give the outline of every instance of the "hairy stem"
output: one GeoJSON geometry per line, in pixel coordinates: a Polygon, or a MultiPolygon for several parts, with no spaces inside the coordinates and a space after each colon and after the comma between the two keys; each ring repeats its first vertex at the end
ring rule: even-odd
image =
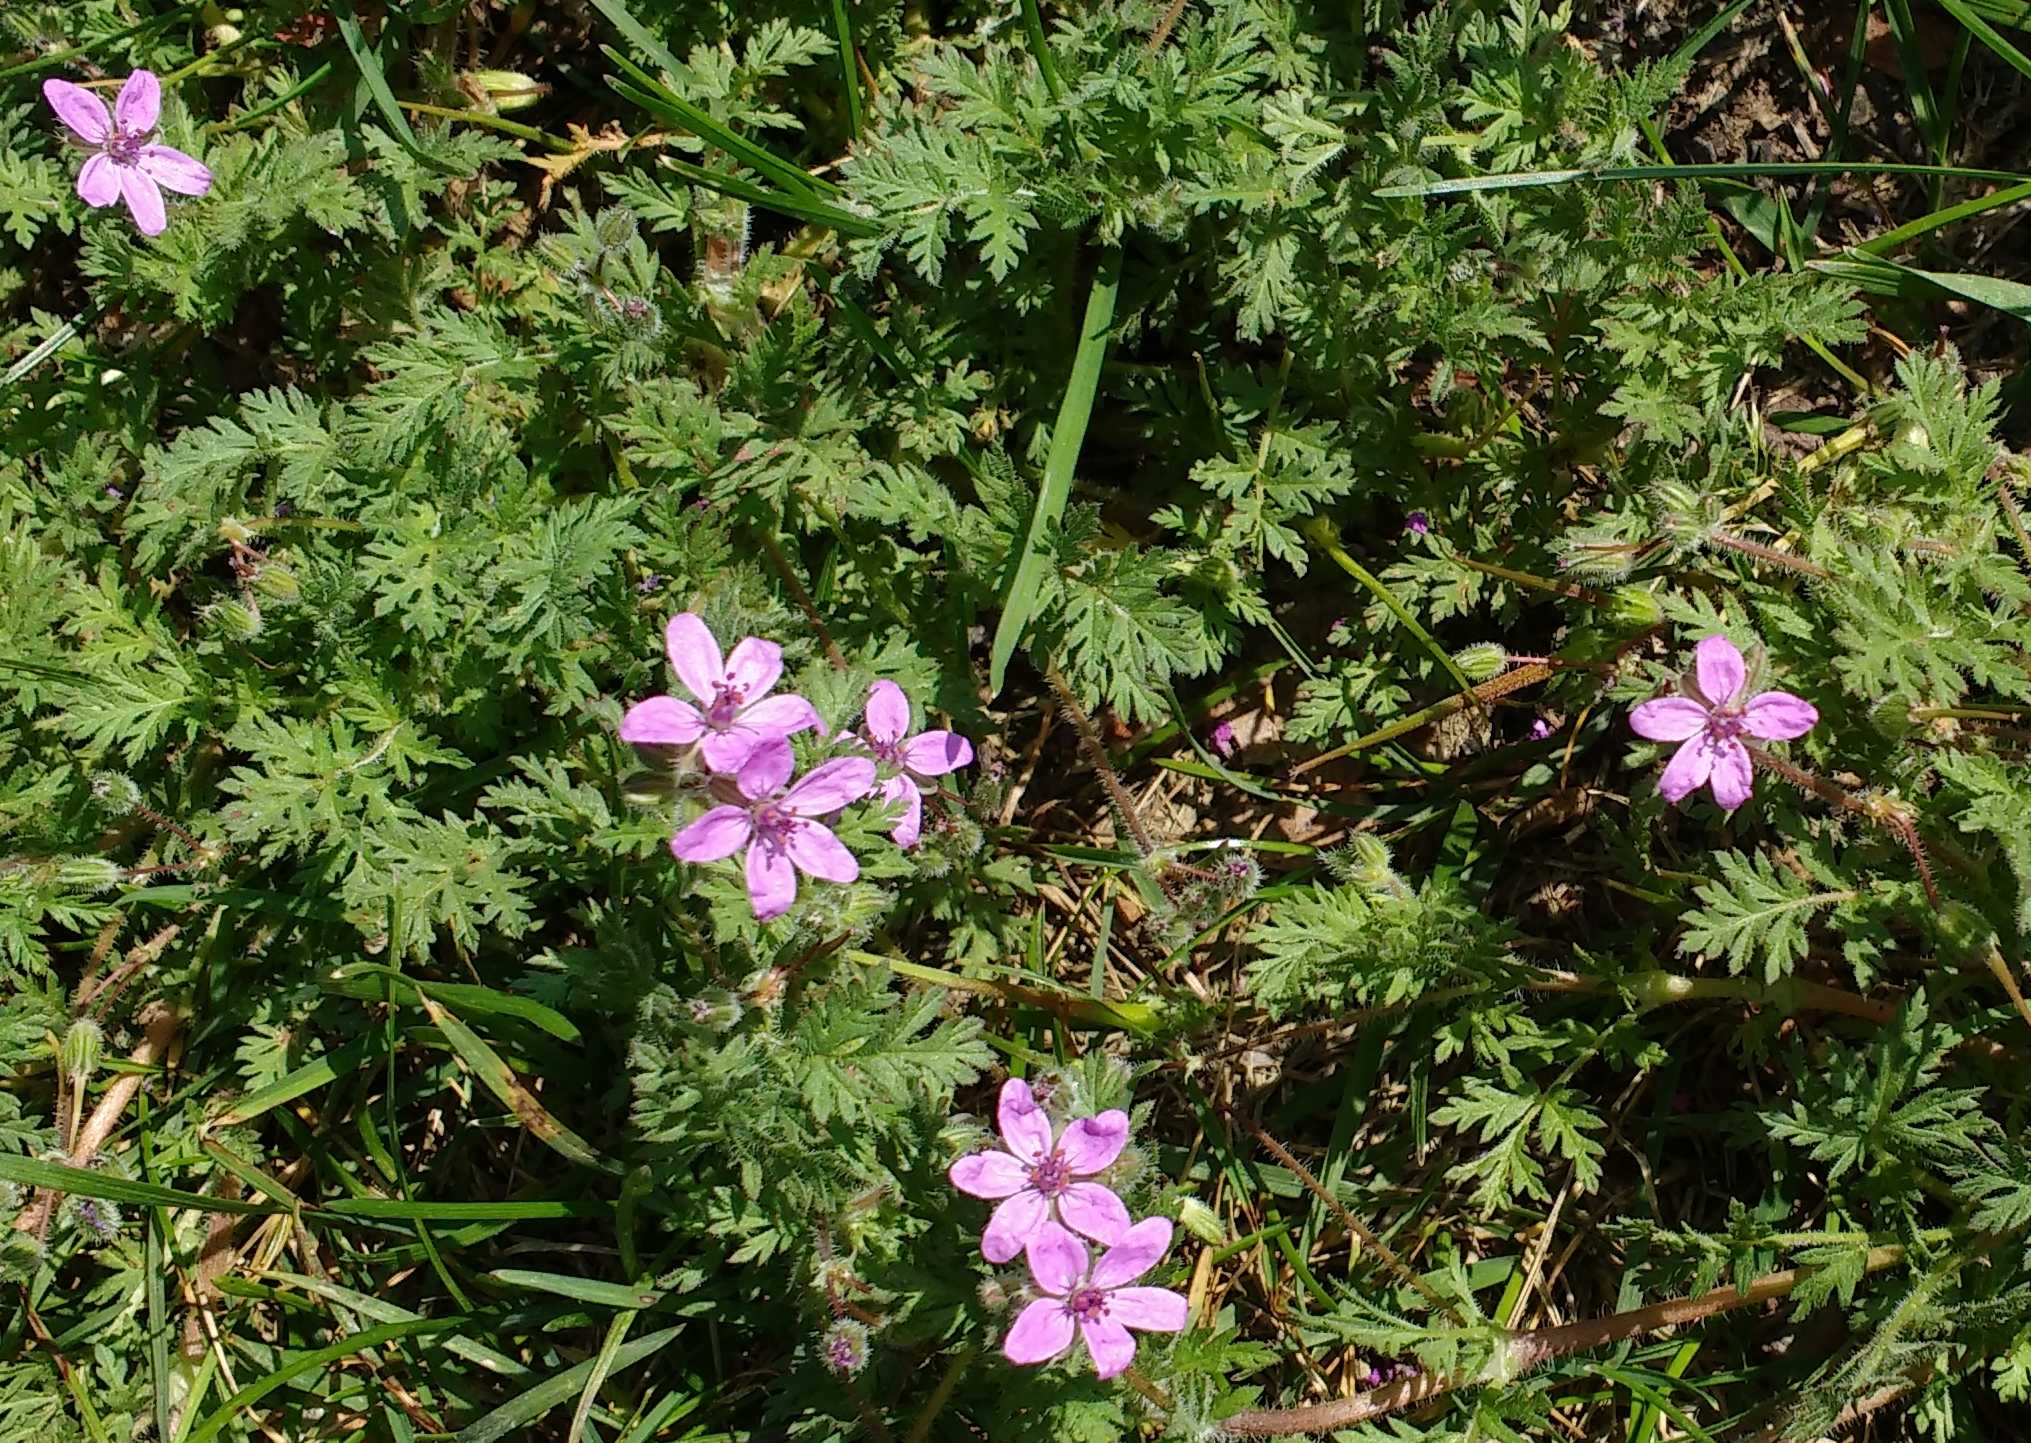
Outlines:
{"type": "Polygon", "coordinates": [[[1113,766],[1090,720],[1065,681],[1054,660],[1047,660],[1043,673],[1059,702],[1062,712],[1075,729],[1081,746],[1140,856],[1147,859],[1156,852],[1156,844],[1113,766]]]}
{"type": "MultiPolygon", "coordinates": [[[[1251,1409],[1223,1420],[1223,1430],[1241,1437],[1336,1432],[1465,1387],[1503,1382],[1561,1356],[1615,1343],[1787,1296],[1817,1270],[1799,1267],[1768,1274],[1739,1291],[1727,1287],[1602,1318],[1507,1336],[1495,1363],[1477,1373],[1451,1376],[1424,1375],[1327,1403],[1280,1409],[1251,1409]]],[[[1867,1274],[1898,1266],[1905,1258],[1902,1245],[1870,1248],[1862,1267],[1867,1274]]]]}
{"type": "Polygon", "coordinates": [[[1748,556],[1819,579],[1829,579],[1832,573],[1814,563],[1775,548],[1726,531],[1716,530],[1710,533],[1709,539],[1715,544],[1748,556]]]}
{"type": "Polygon", "coordinates": [[[1434,1308],[1444,1314],[1458,1326],[1467,1327],[1466,1320],[1454,1304],[1434,1289],[1377,1235],[1367,1228],[1337,1196],[1323,1186],[1307,1168],[1279,1142],[1264,1130],[1250,1126],[1251,1134],[1275,1155],[1281,1163],[1297,1176],[1304,1186],[1336,1213],[1348,1230],[1434,1308]]]}

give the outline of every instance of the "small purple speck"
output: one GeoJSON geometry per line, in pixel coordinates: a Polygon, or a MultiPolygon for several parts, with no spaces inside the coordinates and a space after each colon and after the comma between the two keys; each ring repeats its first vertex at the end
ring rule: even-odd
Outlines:
{"type": "Polygon", "coordinates": [[[104,494],[112,500],[125,500],[125,493],[116,485],[108,483],[104,488],[104,494]]]}
{"type": "Polygon", "coordinates": [[[635,588],[639,594],[647,595],[661,588],[664,580],[658,573],[650,572],[644,574],[637,582],[635,588]]]}
{"type": "Polygon", "coordinates": [[[1407,515],[1405,523],[1405,530],[1413,534],[1422,536],[1428,534],[1431,529],[1430,521],[1426,513],[1421,510],[1414,510],[1407,515]]]}
{"type": "Polygon", "coordinates": [[[293,515],[294,511],[293,504],[286,499],[277,502],[273,510],[273,514],[276,518],[285,519],[293,515]]]}
{"type": "Polygon", "coordinates": [[[1543,740],[1548,738],[1552,735],[1553,729],[1548,721],[1540,717],[1533,720],[1530,729],[1530,737],[1534,740],[1543,740]]]}
{"type": "Polygon", "coordinates": [[[1213,729],[1210,739],[1213,750],[1223,759],[1230,758],[1238,746],[1232,725],[1223,721],[1213,729]]]}

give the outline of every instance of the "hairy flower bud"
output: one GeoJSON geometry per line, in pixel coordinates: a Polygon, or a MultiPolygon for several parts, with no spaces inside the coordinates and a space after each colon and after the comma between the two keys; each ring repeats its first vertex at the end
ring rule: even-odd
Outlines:
{"type": "Polygon", "coordinates": [[[263,618],[258,608],[251,600],[238,597],[226,597],[203,607],[202,619],[209,630],[223,639],[236,642],[250,641],[258,637],[263,629],[263,618]]]}
{"type": "Polygon", "coordinates": [[[827,1368],[843,1377],[859,1373],[868,1360],[869,1333],[865,1326],[850,1320],[838,1320],[827,1329],[821,1340],[821,1355],[827,1368]]]}
{"type": "Polygon", "coordinates": [[[472,94],[484,97],[496,110],[503,113],[527,108],[538,103],[550,88],[521,72],[499,69],[474,69],[461,73],[462,87],[472,94]]]}
{"type": "Polygon", "coordinates": [[[1194,1196],[1181,1199],[1178,1205],[1178,1222],[1191,1234],[1211,1246],[1221,1246],[1229,1240],[1227,1230],[1213,1210],[1194,1196]]]}
{"type": "Polygon", "coordinates": [[[125,774],[113,771],[100,771],[93,774],[90,784],[91,795],[106,811],[116,815],[124,815],[132,811],[140,802],[139,787],[125,774]]]}
{"type": "Polygon", "coordinates": [[[1454,653],[1453,661],[1470,680],[1477,683],[1492,680],[1508,667],[1507,653],[1500,646],[1485,642],[1472,644],[1454,653]]]}
{"type": "Polygon", "coordinates": [[[697,1025],[716,1031],[727,1031],[737,1025],[744,1014],[744,1009],[738,996],[726,988],[716,987],[706,989],[690,999],[687,1005],[691,1020],[697,1025]]]}
{"type": "Polygon", "coordinates": [[[89,1018],[79,1018],[72,1022],[62,1038],[59,1050],[59,1064],[68,1086],[80,1090],[86,1086],[97,1069],[103,1045],[103,1032],[99,1024],[89,1018]]]}
{"type": "Polygon", "coordinates": [[[1618,587],[1610,594],[1607,614],[1612,623],[1625,629],[1639,630],[1660,624],[1664,618],[1662,605],[1652,591],[1640,586],[1626,585],[1618,587]]]}
{"type": "Polygon", "coordinates": [[[56,865],[54,880],[60,886],[74,891],[96,892],[118,885],[124,873],[119,865],[105,858],[79,856],[66,858],[56,865]]]}
{"type": "Polygon", "coordinates": [[[1939,953],[1942,960],[1958,966],[1988,965],[1990,955],[1997,947],[1997,934],[1986,917],[1974,908],[1956,901],[1947,901],[1936,913],[1934,923],[1939,941],[1939,953]]]}
{"type": "Polygon", "coordinates": [[[254,571],[250,582],[254,589],[271,600],[287,604],[299,600],[301,595],[300,583],[292,570],[286,563],[271,557],[265,559],[254,571]]]}

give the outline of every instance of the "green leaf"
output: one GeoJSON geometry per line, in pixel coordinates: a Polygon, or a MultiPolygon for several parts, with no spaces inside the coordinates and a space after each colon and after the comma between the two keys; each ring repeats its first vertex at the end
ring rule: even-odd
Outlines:
{"type": "Polygon", "coordinates": [[[433,997],[428,989],[419,993],[424,1009],[443,1031],[457,1053],[482,1084],[513,1112],[519,1122],[541,1141],[574,1162],[605,1171],[620,1172],[619,1166],[601,1155],[545,1108],[494,1049],[433,997]]]}
{"type": "MultiPolygon", "coordinates": [[[[588,1359],[524,1391],[455,1434],[454,1443],[494,1443],[508,1436],[529,1436],[525,1431],[548,1413],[579,1393],[600,1359],[588,1359]]],[[[623,1346],[607,1360],[609,1374],[621,1372],[664,1348],[684,1330],[682,1324],[654,1333],[623,1346]]]]}
{"type": "Polygon", "coordinates": [[[231,1199],[190,1193],[155,1184],[129,1180],[102,1172],[8,1154],[0,1154],[0,1181],[119,1203],[189,1208],[209,1212],[239,1214],[266,1214],[284,1210],[272,1202],[231,1199]]]}
{"type": "Polygon", "coordinates": [[[1090,289],[1068,381],[1053,428],[1041,487],[1022,540],[1001,590],[1002,610],[991,649],[989,696],[1001,694],[1007,668],[1033,615],[1048,556],[1045,540],[1063,513],[1096,396],[1109,341],[1121,275],[1122,253],[1118,245],[1103,252],[1090,289]]]}
{"type": "Polygon", "coordinates": [[[354,1334],[334,1345],[295,1357],[291,1361],[240,1389],[185,1437],[182,1443],[210,1443],[241,1413],[269,1393],[301,1376],[323,1369],[330,1364],[358,1356],[369,1349],[401,1338],[444,1332],[469,1325],[472,1319],[456,1316],[382,1324],[354,1334]]]}

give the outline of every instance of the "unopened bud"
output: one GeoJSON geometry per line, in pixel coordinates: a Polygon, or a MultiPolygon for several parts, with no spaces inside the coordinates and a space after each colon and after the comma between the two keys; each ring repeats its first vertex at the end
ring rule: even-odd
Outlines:
{"type": "Polygon", "coordinates": [[[522,73],[499,69],[478,69],[464,72],[462,78],[475,93],[483,95],[501,113],[527,108],[535,104],[548,93],[549,87],[522,73]]]}
{"type": "Polygon", "coordinates": [[[1194,1196],[1180,1200],[1178,1207],[1178,1222],[1195,1237],[1212,1246],[1220,1246],[1228,1241],[1227,1230],[1213,1210],[1194,1196]]]}
{"type": "Polygon", "coordinates": [[[87,892],[97,892],[114,886],[122,880],[123,872],[119,865],[105,858],[79,856],[66,858],[56,865],[54,879],[58,885],[68,890],[87,892]]]}
{"type": "Polygon", "coordinates": [[[821,1341],[821,1355],[826,1367],[836,1374],[850,1376],[859,1372],[867,1364],[869,1331],[862,1325],[850,1320],[840,1320],[833,1323],[826,1331],[821,1341]]]}
{"type": "Polygon", "coordinates": [[[1474,643],[1454,653],[1453,660],[1460,670],[1472,681],[1477,683],[1492,680],[1508,668],[1508,658],[1504,649],[1492,643],[1474,643]]]}
{"type": "Polygon", "coordinates": [[[1948,901],[1937,910],[1934,923],[1939,940],[1940,959],[1959,966],[1987,965],[1998,946],[1996,932],[1984,915],[1964,903],[1948,901]]]}
{"type": "Polygon", "coordinates": [[[1656,595],[1648,589],[1638,586],[1626,585],[1617,588],[1610,594],[1607,612],[1610,619],[1618,626],[1629,629],[1642,629],[1657,625],[1663,621],[1663,608],[1656,595]]]}
{"type": "Polygon", "coordinates": [[[91,795],[105,810],[116,815],[125,815],[140,803],[140,793],[137,785],[126,774],[110,771],[101,771],[93,774],[90,785],[91,795]]]}
{"type": "Polygon", "coordinates": [[[260,611],[250,600],[237,597],[228,597],[212,603],[203,609],[202,618],[208,628],[222,639],[238,642],[250,641],[258,637],[263,629],[263,621],[260,611]]]}
{"type": "Polygon", "coordinates": [[[67,1084],[74,1090],[82,1090],[97,1070],[103,1045],[103,1031],[95,1021],[80,1017],[72,1023],[63,1036],[59,1051],[59,1063],[67,1084]]]}
{"type": "Polygon", "coordinates": [[[738,1024],[744,1012],[740,999],[728,989],[716,987],[707,989],[690,999],[688,1006],[691,1019],[696,1025],[718,1031],[727,1031],[738,1024]]]}
{"type": "Polygon", "coordinates": [[[270,558],[262,563],[254,572],[251,583],[256,590],[273,601],[291,603],[301,598],[300,582],[287,564],[270,558]]]}

